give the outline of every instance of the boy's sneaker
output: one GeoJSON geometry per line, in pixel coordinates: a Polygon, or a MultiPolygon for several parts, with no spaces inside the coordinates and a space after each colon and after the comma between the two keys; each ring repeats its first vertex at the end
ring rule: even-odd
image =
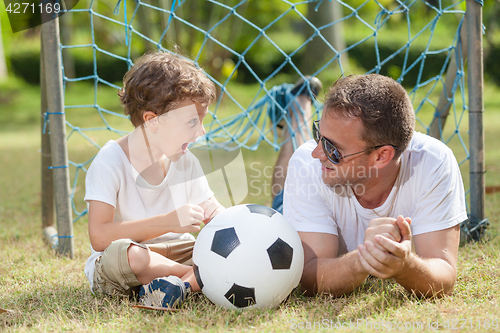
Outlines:
{"type": "Polygon", "coordinates": [[[167,277],[157,278],[145,285],[142,285],[139,292],[139,302],[141,306],[153,308],[169,308],[180,307],[190,292],[191,288],[189,282],[183,282],[179,277],[171,275],[167,277]]]}

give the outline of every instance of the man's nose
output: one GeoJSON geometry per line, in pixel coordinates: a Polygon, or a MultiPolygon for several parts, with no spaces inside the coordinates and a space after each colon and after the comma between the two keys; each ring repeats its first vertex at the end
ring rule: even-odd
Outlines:
{"type": "Polygon", "coordinates": [[[313,151],[311,152],[311,156],[314,158],[321,160],[326,160],[327,158],[322,147],[321,142],[320,140],[317,144],[317,145],[313,151]]]}

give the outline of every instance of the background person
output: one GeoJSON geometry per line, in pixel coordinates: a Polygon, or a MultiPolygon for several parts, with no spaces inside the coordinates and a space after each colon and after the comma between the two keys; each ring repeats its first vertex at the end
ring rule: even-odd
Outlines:
{"type": "MultiPolygon", "coordinates": [[[[283,143],[280,149],[274,168],[271,186],[272,202],[272,208],[283,214],[283,200],[284,186],[288,167],[288,163],[295,149],[307,141],[311,139],[310,133],[312,122],[312,103],[314,98],[315,100],[323,87],[320,80],[313,76],[305,76],[305,80],[301,78],[294,85],[287,89],[287,84],[282,85],[281,94],[277,94],[276,101],[288,113],[283,117],[287,117],[289,124],[287,124],[284,118],[275,126],[282,129],[280,136],[283,143]]],[[[280,111],[277,107],[274,112],[280,111]]],[[[274,115],[278,120],[280,116],[274,115]]]]}

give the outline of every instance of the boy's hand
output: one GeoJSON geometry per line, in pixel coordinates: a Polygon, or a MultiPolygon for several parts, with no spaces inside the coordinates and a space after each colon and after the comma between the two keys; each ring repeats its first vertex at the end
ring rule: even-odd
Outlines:
{"type": "Polygon", "coordinates": [[[203,208],[197,205],[191,204],[185,204],[176,210],[177,217],[178,223],[181,228],[184,228],[182,232],[195,232],[200,230],[200,224],[204,219],[204,212],[203,208]]]}
{"type": "Polygon", "coordinates": [[[225,210],[225,207],[220,204],[215,197],[211,197],[211,198],[207,200],[201,204],[200,205],[204,211],[204,218],[203,223],[207,223],[214,217],[221,212],[225,210]]]}

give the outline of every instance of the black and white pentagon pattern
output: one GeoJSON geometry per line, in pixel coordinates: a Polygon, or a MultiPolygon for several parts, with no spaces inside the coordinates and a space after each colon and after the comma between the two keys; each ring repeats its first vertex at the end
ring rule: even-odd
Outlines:
{"type": "Polygon", "coordinates": [[[204,285],[200,275],[198,266],[195,264],[193,264],[193,269],[196,280],[201,290],[202,288],[203,290],[204,285]]]}
{"type": "Polygon", "coordinates": [[[238,308],[242,308],[250,306],[256,304],[255,293],[255,288],[249,288],[235,284],[234,284],[224,296],[229,302],[238,308]]]}
{"type": "Polygon", "coordinates": [[[214,234],[211,248],[211,252],[212,251],[225,258],[227,258],[234,249],[240,245],[240,241],[235,231],[234,227],[218,230],[214,234]]]}
{"type": "Polygon", "coordinates": [[[280,238],[278,238],[267,250],[271,263],[273,269],[275,270],[286,269],[290,269],[292,263],[293,255],[293,248],[287,243],[280,238]]]}
{"type": "Polygon", "coordinates": [[[248,204],[246,205],[250,212],[253,213],[259,214],[266,215],[269,217],[271,217],[276,213],[278,212],[273,209],[265,206],[264,206],[256,204],[248,204]]]}

